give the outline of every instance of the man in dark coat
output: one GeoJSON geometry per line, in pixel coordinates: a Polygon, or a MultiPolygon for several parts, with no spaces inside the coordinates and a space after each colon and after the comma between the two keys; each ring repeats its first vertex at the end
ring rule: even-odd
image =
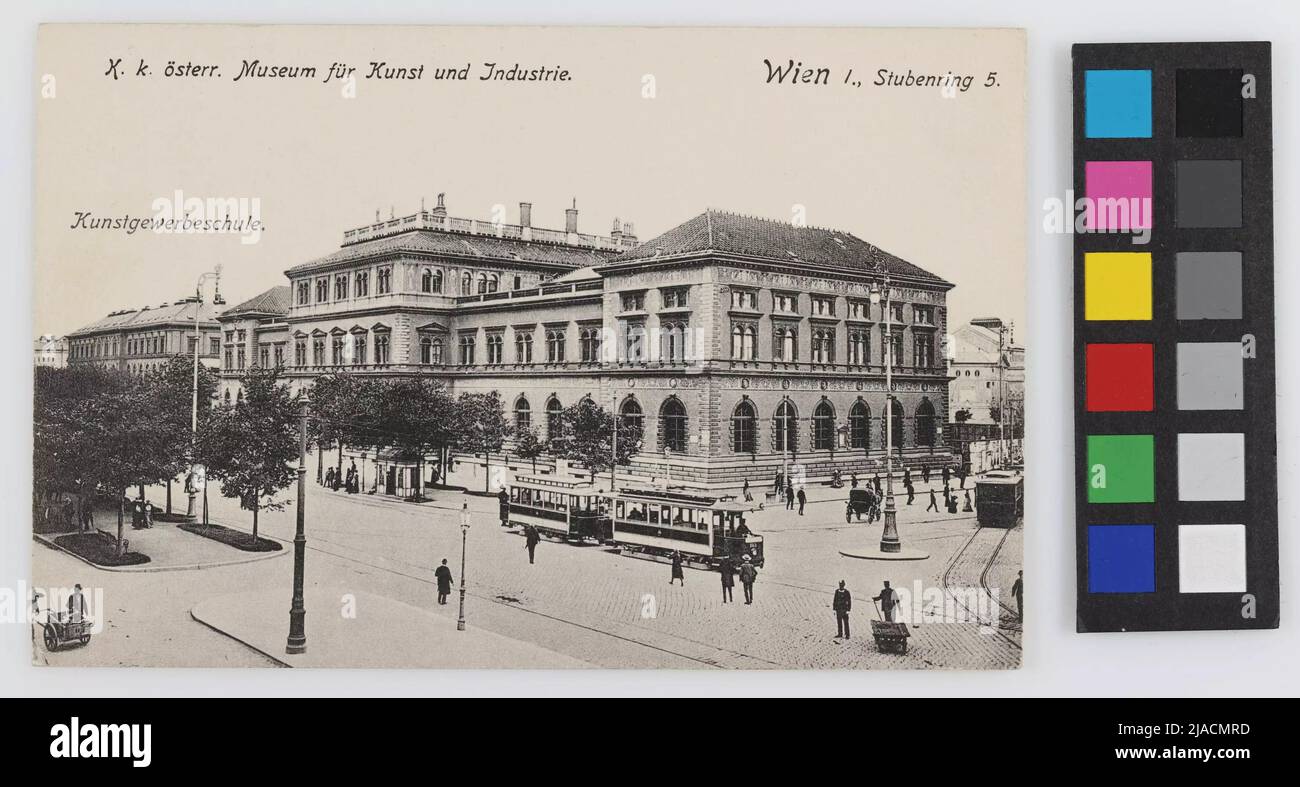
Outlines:
{"type": "Polygon", "coordinates": [[[540,534],[536,527],[532,525],[528,525],[525,529],[525,546],[528,552],[530,565],[534,563],[535,551],[536,547],[540,541],[540,534]]]}
{"type": "Polygon", "coordinates": [[[734,569],[730,556],[724,556],[719,565],[719,569],[721,581],[723,604],[734,600],[733,594],[734,582],[734,569]]]}
{"type": "Polygon", "coordinates": [[[787,479],[787,484],[785,490],[785,494],[787,506],[787,510],[794,510],[795,501],[794,488],[792,482],[787,479]]]}
{"type": "Polygon", "coordinates": [[[889,581],[884,581],[882,590],[880,595],[873,597],[873,601],[877,601],[881,602],[881,608],[886,621],[894,623],[897,606],[899,605],[899,600],[897,592],[891,588],[889,581]]]}
{"type": "Polygon", "coordinates": [[[946,489],[950,484],[950,476],[951,472],[949,466],[944,465],[942,469],[942,482],[946,489]]]}
{"type": "Polygon", "coordinates": [[[757,569],[753,564],[751,557],[748,555],[744,555],[739,574],[742,585],[744,590],[745,604],[753,604],[753,585],[757,576],[757,569]]]}
{"type": "Polygon", "coordinates": [[[453,577],[447,564],[448,562],[445,557],[435,572],[435,577],[437,582],[438,594],[438,603],[445,606],[447,598],[451,591],[453,582],[453,577]]]}
{"type": "Polygon", "coordinates": [[[928,464],[923,464],[921,471],[922,478],[924,483],[928,484],[930,480],[931,472],[928,464]]]}
{"type": "Polygon", "coordinates": [[[679,581],[684,588],[684,573],[681,553],[675,549],[671,558],[671,567],[670,586],[676,581],[679,581]]]}
{"type": "Polygon", "coordinates": [[[877,471],[872,480],[872,484],[877,496],[881,496],[883,493],[883,485],[879,474],[877,471]]]}
{"type": "Polygon", "coordinates": [[[803,516],[807,498],[803,487],[800,487],[797,492],[798,508],[798,515],[803,516]]]}
{"type": "Polygon", "coordinates": [[[932,511],[939,512],[939,507],[937,501],[935,489],[929,489],[929,504],[927,505],[926,512],[932,511]]]}
{"type": "Polygon", "coordinates": [[[509,493],[503,488],[498,495],[500,525],[508,528],[509,524],[510,504],[509,493]]]}
{"type": "Polygon", "coordinates": [[[850,639],[849,613],[851,609],[851,594],[846,588],[844,580],[839,580],[839,587],[835,592],[833,598],[833,609],[836,615],[837,625],[837,638],[850,639]]]}

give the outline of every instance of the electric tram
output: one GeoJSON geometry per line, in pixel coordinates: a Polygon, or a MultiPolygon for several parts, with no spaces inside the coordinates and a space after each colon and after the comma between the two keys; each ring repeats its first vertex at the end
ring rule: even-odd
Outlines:
{"type": "Polygon", "coordinates": [[[715,569],[726,556],[738,567],[746,554],[757,567],[764,565],[763,537],[749,532],[744,518],[750,509],[734,501],[674,491],[646,489],[621,489],[615,496],[594,488],[587,482],[544,476],[517,476],[509,491],[509,525],[534,527],[543,535],[568,541],[596,541],[618,547],[626,555],[663,560],[680,551],[684,561],[715,569]]]}

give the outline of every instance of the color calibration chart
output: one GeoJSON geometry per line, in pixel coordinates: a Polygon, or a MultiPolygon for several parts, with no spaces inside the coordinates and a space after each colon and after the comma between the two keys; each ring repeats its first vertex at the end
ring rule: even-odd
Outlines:
{"type": "Polygon", "coordinates": [[[1279,621],[1273,288],[1271,83],[1269,43],[1169,43],[1165,44],[1083,44],[1073,47],[1074,181],[1080,223],[1075,232],[1075,333],[1078,598],[1077,627],[1080,632],[1271,628],[1279,621]]]}

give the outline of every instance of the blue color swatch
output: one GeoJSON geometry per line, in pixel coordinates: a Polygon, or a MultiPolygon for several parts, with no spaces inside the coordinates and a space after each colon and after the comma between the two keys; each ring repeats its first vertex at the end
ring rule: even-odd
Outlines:
{"type": "Polygon", "coordinates": [[[1085,74],[1085,135],[1089,138],[1150,138],[1152,134],[1152,76],[1150,70],[1088,70],[1085,74]]]}
{"type": "Polygon", "coordinates": [[[1155,590],[1154,525],[1093,525],[1088,527],[1089,593],[1149,593],[1155,590]]]}

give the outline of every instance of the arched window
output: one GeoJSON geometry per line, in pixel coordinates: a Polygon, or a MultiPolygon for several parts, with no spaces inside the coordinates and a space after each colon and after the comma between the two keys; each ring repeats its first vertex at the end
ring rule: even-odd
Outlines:
{"type": "Polygon", "coordinates": [[[736,406],[732,416],[733,448],[734,453],[756,453],[756,415],[753,405],[747,400],[743,400],[736,406]]]}
{"type": "Polygon", "coordinates": [[[916,411],[914,424],[915,428],[914,444],[920,446],[934,446],[936,442],[936,427],[935,408],[927,397],[922,400],[916,411]]]}
{"type": "Polygon", "coordinates": [[[553,396],[548,401],[546,406],[547,412],[547,439],[554,439],[560,435],[561,429],[563,407],[557,398],[553,396]]]}
{"type": "Polygon", "coordinates": [[[757,330],[755,325],[751,323],[734,323],[732,329],[732,358],[738,360],[756,360],[756,342],[757,330]]]}
{"type": "Polygon", "coordinates": [[[432,364],[432,339],[429,337],[424,337],[420,339],[420,355],[422,364],[432,364]]]}
{"type": "Polygon", "coordinates": [[[421,279],[421,291],[427,293],[440,293],[442,289],[442,276],[441,271],[435,271],[429,268],[424,268],[421,279]]]}
{"type": "MultiPolygon", "coordinates": [[[[886,407],[890,417],[888,422],[890,434],[882,434],[882,442],[889,440],[885,444],[892,447],[896,451],[901,449],[903,445],[904,429],[904,418],[902,405],[892,397],[888,397],[886,407]]],[[[882,433],[885,428],[885,422],[882,421],[882,433]]]]}
{"type": "Polygon", "coordinates": [[[674,397],[666,400],[661,407],[660,413],[661,427],[664,448],[672,451],[685,452],[687,445],[687,415],[685,407],[679,399],[674,397]]]}
{"type": "Polygon", "coordinates": [[[813,450],[829,450],[834,448],[835,426],[835,417],[834,408],[828,400],[824,399],[816,406],[813,415],[813,450]]]}
{"type": "Polygon", "coordinates": [[[499,287],[499,276],[496,274],[491,274],[484,272],[479,274],[478,281],[478,293],[483,293],[496,292],[499,287]]]}
{"type": "Polygon", "coordinates": [[[622,404],[620,408],[621,426],[624,428],[630,428],[634,427],[643,432],[643,411],[637,400],[629,396],[622,404]]]}
{"type": "Polygon", "coordinates": [[[662,336],[661,359],[668,363],[679,363],[685,361],[685,350],[684,345],[686,334],[686,324],[679,322],[670,322],[662,325],[662,336]]]}
{"type": "Polygon", "coordinates": [[[375,345],[375,352],[374,363],[381,365],[389,364],[389,354],[390,344],[389,335],[380,333],[376,336],[375,345]]]}
{"type": "Polygon", "coordinates": [[[461,295],[468,295],[473,294],[473,277],[471,272],[467,271],[462,274],[461,281],[461,295]]]}
{"type": "Polygon", "coordinates": [[[565,359],[566,330],[562,328],[546,330],[547,358],[547,363],[563,363],[565,359]]]}
{"type": "Polygon", "coordinates": [[[792,402],[787,399],[782,402],[774,416],[774,449],[779,452],[796,451],[798,443],[797,432],[798,419],[797,412],[792,402]]]}
{"type": "Polygon", "coordinates": [[[858,399],[851,408],[849,416],[850,436],[850,447],[856,449],[870,449],[870,409],[862,399],[858,399]]]}
{"type": "Polygon", "coordinates": [[[432,340],[431,357],[431,363],[437,365],[444,363],[444,344],[441,338],[436,338],[432,340]]]}
{"type": "Polygon", "coordinates": [[[515,428],[519,432],[527,431],[531,426],[531,408],[527,398],[521,396],[515,401],[514,412],[515,428]]]}
{"type": "Polygon", "coordinates": [[[797,362],[797,335],[796,328],[792,326],[779,326],[774,329],[773,336],[773,359],[784,362],[797,362]]]}
{"type": "Polygon", "coordinates": [[[356,365],[363,365],[367,363],[367,337],[365,333],[356,333],[353,338],[353,363],[356,365]]]}

